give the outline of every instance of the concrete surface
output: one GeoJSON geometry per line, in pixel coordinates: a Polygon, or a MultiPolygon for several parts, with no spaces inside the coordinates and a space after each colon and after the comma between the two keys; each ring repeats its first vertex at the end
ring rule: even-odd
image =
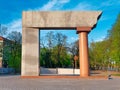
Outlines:
{"type": "Polygon", "coordinates": [[[68,74],[69,76],[69,74],[74,75],[75,74],[79,75],[80,73],[80,69],[76,69],[66,68],[58,68],[58,74],[62,74],[60,75],[64,74],[68,74]]]}
{"type": "Polygon", "coordinates": [[[85,26],[92,27],[97,23],[97,20],[99,16],[101,13],[101,11],[32,11],[34,12],[30,11],[26,11],[28,12],[23,12],[23,13],[22,17],[23,15],[22,21],[23,19],[23,27],[33,27],[48,28],[52,28],[52,27],[56,28],[59,27],[57,28],[63,27],[70,28],[81,27],[85,26]]]}
{"type": "Polygon", "coordinates": [[[21,75],[25,76],[29,75],[27,76],[39,76],[39,29],[31,28],[23,28],[22,33],[22,68],[21,66],[22,70],[21,68],[22,72],[21,75]]]}
{"type": "Polygon", "coordinates": [[[102,79],[103,80],[85,79],[78,79],[78,78],[76,79],[66,78],[58,79],[60,78],[54,79],[55,78],[45,79],[39,79],[41,78],[33,79],[21,79],[20,76],[0,76],[0,90],[120,90],[120,78],[114,78],[110,80],[106,80],[102,79]]]}
{"type": "Polygon", "coordinates": [[[55,68],[46,68],[40,67],[40,74],[57,74],[57,69],[55,68]]]}
{"type": "Polygon", "coordinates": [[[46,68],[40,67],[40,74],[59,74],[64,75],[62,74],[69,75],[76,75],[74,74],[79,75],[80,73],[80,69],[66,68],[46,68]]]}

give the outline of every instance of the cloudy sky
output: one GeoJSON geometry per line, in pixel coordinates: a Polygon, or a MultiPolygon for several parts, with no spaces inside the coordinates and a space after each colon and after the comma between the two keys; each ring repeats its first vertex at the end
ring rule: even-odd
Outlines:
{"type": "MultiPolygon", "coordinates": [[[[9,31],[18,31],[22,32],[22,28],[21,30],[22,24],[21,25],[22,19],[22,11],[45,11],[62,10],[74,11],[93,10],[98,10],[103,11],[103,12],[102,16],[98,22],[97,26],[93,31],[89,33],[89,41],[93,40],[95,41],[99,41],[104,39],[107,35],[107,30],[110,30],[113,24],[114,24],[118,14],[120,13],[120,0],[0,0],[0,24],[5,25],[8,27],[9,31]]],[[[69,41],[71,41],[76,40],[78,37],[75,30],[71,31],[66,30],[64,31],[58,31],[56,32],[61,32],[69,37],[69,41]]],[[[41,31],[41,36],[48,32],[49,30],[45,31],[41,31]]]]}

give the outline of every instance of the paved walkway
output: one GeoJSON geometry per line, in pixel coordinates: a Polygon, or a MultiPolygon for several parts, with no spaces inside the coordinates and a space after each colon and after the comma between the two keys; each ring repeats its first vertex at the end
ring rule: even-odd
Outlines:
{"type": "Polygon", "coordinates": [[[99,80],[91,79],[81,79],[73,78],[75,79],[67,78],[58,78],[54,79],[54,78],[47,79],[43,78],[45,79],[40,78],[32,79],[21,79],[20,76],[0,76],[0,90],[120,90],[120,78],[114,78],[110,80],[106,80],[104,79],[100,80],[99,78],[99,80]]]}

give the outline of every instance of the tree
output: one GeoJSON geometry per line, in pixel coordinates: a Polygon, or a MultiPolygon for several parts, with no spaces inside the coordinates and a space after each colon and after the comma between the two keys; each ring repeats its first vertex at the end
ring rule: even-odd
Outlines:
{"type": "Polygon", "coordinates": [[[7,34],[7,27],[0,24],[0,36],[2,36],[6,34],[7,34]]]}
{"type": "Polygon", "coordinates": [[[10,56],[8,66],[14,68],[15,68],[16,73],[17,72],[20,72],[21,66],[21,48],[22,34],[21,33],[16,31],[13,31],[9,33],[7,37],[8,37],[9,40],[11,40],[10,51],[10,56]]]}
{"type": "Polygon", "coordinates": [[[66,36],[60,33],[57,33],[49,32],[44,36],[46,37],[42,37],[40,43],[40,64],[44,67],[67,67],[71,66],[70,55],[70,53],[69,55],[66,47],[67,39],[67,37],[66,36]]]}
{"type": "Polygon", "coordinates": [[[111,48],[110,50],[111,54],[110,52],[111,59],[115,62],[115,66],[116,68],[120,68],[120,14],[119,14],[117,19],[111,30],[109,30],[108,35],[108,37],[111,42],[110,46],[111,48]]]}
{"type": "Polygon", "coordinates": [[[15,42],[16,43],[21,44],[22,40],[22,34],[21,33],[16,31],[13,31],[9,33],[7,37],[9,39],[15,42]]]}
{"type": "Polygon", "coordinates": [[[75,68],[75,62],[77,64],[76,67],[77,69],[79,66],[79,58],[76,62],[74,59],[75,56],[79,57],[79,40],[78,40],[74,42],[73,42],[69,45],[68,50],[71,54],[71,58],[73,63],[73,67],[75,68]]]}
{"type": "Polygon", "coordinates": [[[91,68],[98,69],[108,70],[106,69],[109,67],[110,59],[110,49],[109,44],[110,44],[109,40],[105,39],[102,41],[96,42],[92,42],[90,45],[89,51],[90,63],[91,68]]]}
{"type": "Polygon", "coordinates": [[[51,60],[52,56],[52,48],[54,45],[54,33],[53,32],[49,32],[44,36],[46,37],[41,38],[40,43],[40,48],[41,46],[40,53],[40,62],[42,63],[39,63],[43,66],[48,67],[52,67],[52,58],[51,60]]]}
{"type": "Polygon", "coordinates": [[[58,61],[57,65],[58,67],[62,67],[63,65],[62,59],[64,62],[64,55],[67,53],[64,52],[66,48],[65,49],[66,45],[67,36],[64,35],[60,33],[56,33],[55,37],[56,49],[56,58],[58,61]],[[63,55],[63,53],[64,53],[64,54],[63,55]]]}

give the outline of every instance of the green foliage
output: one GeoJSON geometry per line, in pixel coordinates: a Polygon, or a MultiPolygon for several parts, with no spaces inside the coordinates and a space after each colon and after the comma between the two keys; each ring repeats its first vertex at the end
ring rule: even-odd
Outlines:
{"type": "Polygon", "coordinates": [[[98,69],[102,69],[107,70],[109,68],[113,68],[115,70],[119,70],[120,68],[120,14],[119,14],[117,19],[111,30],[108,31],[108,35],[107,38],[102,41],[96,42],[92,42],[89,49],[90,57],[89,55],[90,59],[90,64],[91,68],[98,69]]]}
{"type": "Polygon", "coordinates": [[[53,67],[51,68],[58,67],[72,67],[72,64],[71,56],[70,52],[69,54],[66,46],[67,42],[67,36],[63,35],[64,34],[58,33],[54,34],[53,32],[48,32],[45,37],[44,36],[41,40],[40,49],[40,65],[44,67],[53,67]],[[45,38],[46,42],[44,44],[44,40],[45,38]]]}
{"type": "Polygon", "coordinates": [[[120,76],[119,72],[118,74],[112,74],[112,76],[120,76]]]}
{"type": "Polygon", "coordinates": [[[16,73],[21,71],[21,44],[17,44],[13,43],[13,46],[11,48],[11,53],[9,54],[8,67],[15,68],[16,73]]]}
{"type": "Polygon", "coordinates": [[[103,67],[107,67],[108,64],[110,59],[109,55],[110,51],[109,50],[109,45],[108,40],[103,40],[105,41],[93,42],[91,43],[89,51],[90,55],[89,53],[90,57],[90,63],[92,68],[97,69],[106,69],[103,67]]]}
{"type": "Polygon", "coordinates": [[[111,55],[112,57],[111,58],[115,60],[118,65],[120,65],[120,13],[119,15],[115,24],[114,24],[112,29],[109,33],[109,37],[111,41],[111,55]]]}
{"type": "Polygon", "coordinates": [[[6,46],[4,46],[5,50],[7,46],[9,49],[6,53],[5,51],[5,55],[9,56],[8,61],[8,67],[14,68],[16,73],[19,72],[20,74],[21,68],[21,42],[22,36],[20,32],[12,31],[12,32],[8,34],[8,38],[10,41],[9,40],[10,43],[6,46]]]}

